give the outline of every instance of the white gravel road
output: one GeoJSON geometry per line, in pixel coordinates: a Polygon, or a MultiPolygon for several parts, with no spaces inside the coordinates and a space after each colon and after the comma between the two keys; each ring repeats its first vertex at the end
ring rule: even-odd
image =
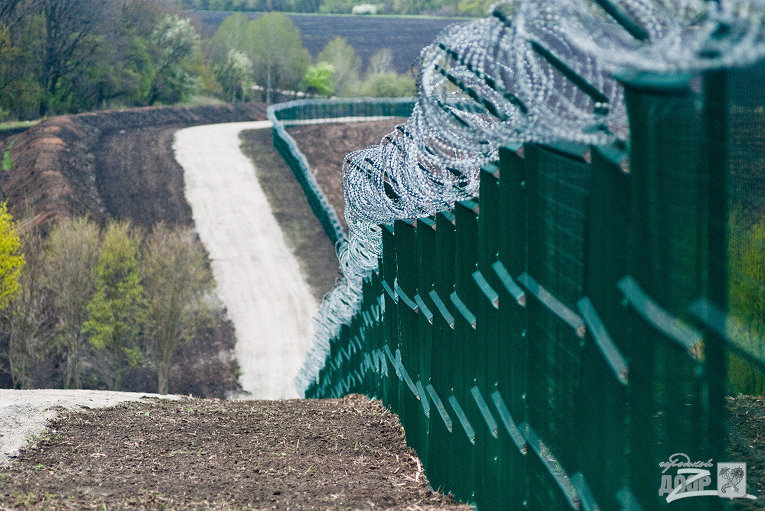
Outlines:
{"type": "Polygon", "coordinates": [[[294,381],[312,341],[312,320],[319,306],[303,277],[296,258],[289,249],[257,179],[254,165],[240,150],[239,134],[242,130],[269,128],[270,122],[261,121],[200,126],[179,130],[175,136],[174,149],[177,161],[184,169],[186,199],[191,207],[196,229],[211,258],[218,294],[226,307],[236,331],[236,353],[241,370],[240,384],[255,399],[297,398],[294,381]]]}

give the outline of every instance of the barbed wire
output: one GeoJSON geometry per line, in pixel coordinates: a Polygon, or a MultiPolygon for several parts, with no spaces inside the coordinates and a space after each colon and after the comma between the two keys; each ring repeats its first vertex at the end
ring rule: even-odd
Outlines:
{"type": "Polygon", "coordinates": [[[376,145],[348,154],[342,167],[348,237],[337,245],[342,279],[324,299],[316,321],[315,342],[295,383],[302,392],[316,379],[330,350],[329,342],[359,309],[364,278],[376,269],[381,251],[381,224],[427,216],[453,208],[455,202],[477,196],[480,167],[498,159],[498,149],[505,144],[565,140],[589,144],[603,144],[630,137],[621,84],[612,76],[621,69],[657,72],[696,70],[745,64],[765,56],[763,13],[764,0],[722,0],[716,3],[697,0],[509,0],[492,5],[489,18],[449,26],[421,53],[417,100],[410,118],[376,145]]]}

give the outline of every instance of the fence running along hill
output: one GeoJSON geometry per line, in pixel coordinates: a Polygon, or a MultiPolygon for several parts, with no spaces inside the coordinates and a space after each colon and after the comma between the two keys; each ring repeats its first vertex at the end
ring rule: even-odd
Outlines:
{"type": "MultiPolygon", "coordinates": [[[[666,509],[666,495],[659,495],[663,463],[674,453],[685,453],[692,459],[726,461],[727,426],[725,396],[731,389],[761,394],[765,389],[765,314],[763,310],[765,254],[765,98],[765,61],[746,68],[685,75],[639,73],[623,77],[631,134],[630,142],[594,147],[565,142],[505,146],[496,165],[482,169],[479,197],[433,217],[399,221],[383,227],[383,251],[378,270],[364,280],[362,308],[330,343],[330,353],[307,398],[336,397],[356,392],[379,398],[399,415],[409,443],[418,451],[432,485],[485,509],[666,509]]],[[[719,509],[724,499],[706,497],[673,501],[671,509],[719,509]]]]}
{"type": "Polygon", "coordinates": [[[350,98],[334,100],[311,99],[291,101],[270,106],[267,111],[268,118],[272,125],[273,142],[275,147],[289,165],[305,193],[311,207],[331,241],[336,243],[346,237],[336,212],[317,183],[306,158],[300,150],[286,128],[291,125],[317,122],[321,120],[365,117],[369,119],[391,117],[408,117],[411,113],[414,102],[412,98],[350,98]]]}

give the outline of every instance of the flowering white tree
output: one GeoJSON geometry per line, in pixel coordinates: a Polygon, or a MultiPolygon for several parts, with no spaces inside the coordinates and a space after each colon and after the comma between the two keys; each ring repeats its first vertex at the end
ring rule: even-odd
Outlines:
{"type": "Polygon", "coordinates": [[[164,15],[159,19],[151,37],[154,70],[152,84],[148,103],[153,104],[157,102],[170,103],[176,102],[197,91],[201,85],[200,81],[191,68],[198,57],[200,37],[190,20],[176,15],[164,15]]]}

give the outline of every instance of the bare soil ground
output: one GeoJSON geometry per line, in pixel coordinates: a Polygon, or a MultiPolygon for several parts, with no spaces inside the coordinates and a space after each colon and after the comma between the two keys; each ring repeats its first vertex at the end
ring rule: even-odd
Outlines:
{"type": "Polygon", "coordinates": [[[127,403],[114,408],[62,414],[35,446],[24,451],[10,467],[0,471],[0,506],[4,509],[330,509],[466,509],[449,498],[430,490],[420,464],[412,451],[406,447],[402,429],[396,417],[377,403],[357,395],[338,400],[307,400],[227,402],[215,400],[156,401],[152,403],[127,403]]]}
{"type": "Polygon", "coordinates": [[[760,510],[765,509],[765,397],[745,396],[728,397],[729,423],[730,434],[728,451],[729,459],[720,461],[747,462],[747,493],[757,496],[757,500],[747,500],[737,499],[731,508],[739,510],[760,510]]]}

